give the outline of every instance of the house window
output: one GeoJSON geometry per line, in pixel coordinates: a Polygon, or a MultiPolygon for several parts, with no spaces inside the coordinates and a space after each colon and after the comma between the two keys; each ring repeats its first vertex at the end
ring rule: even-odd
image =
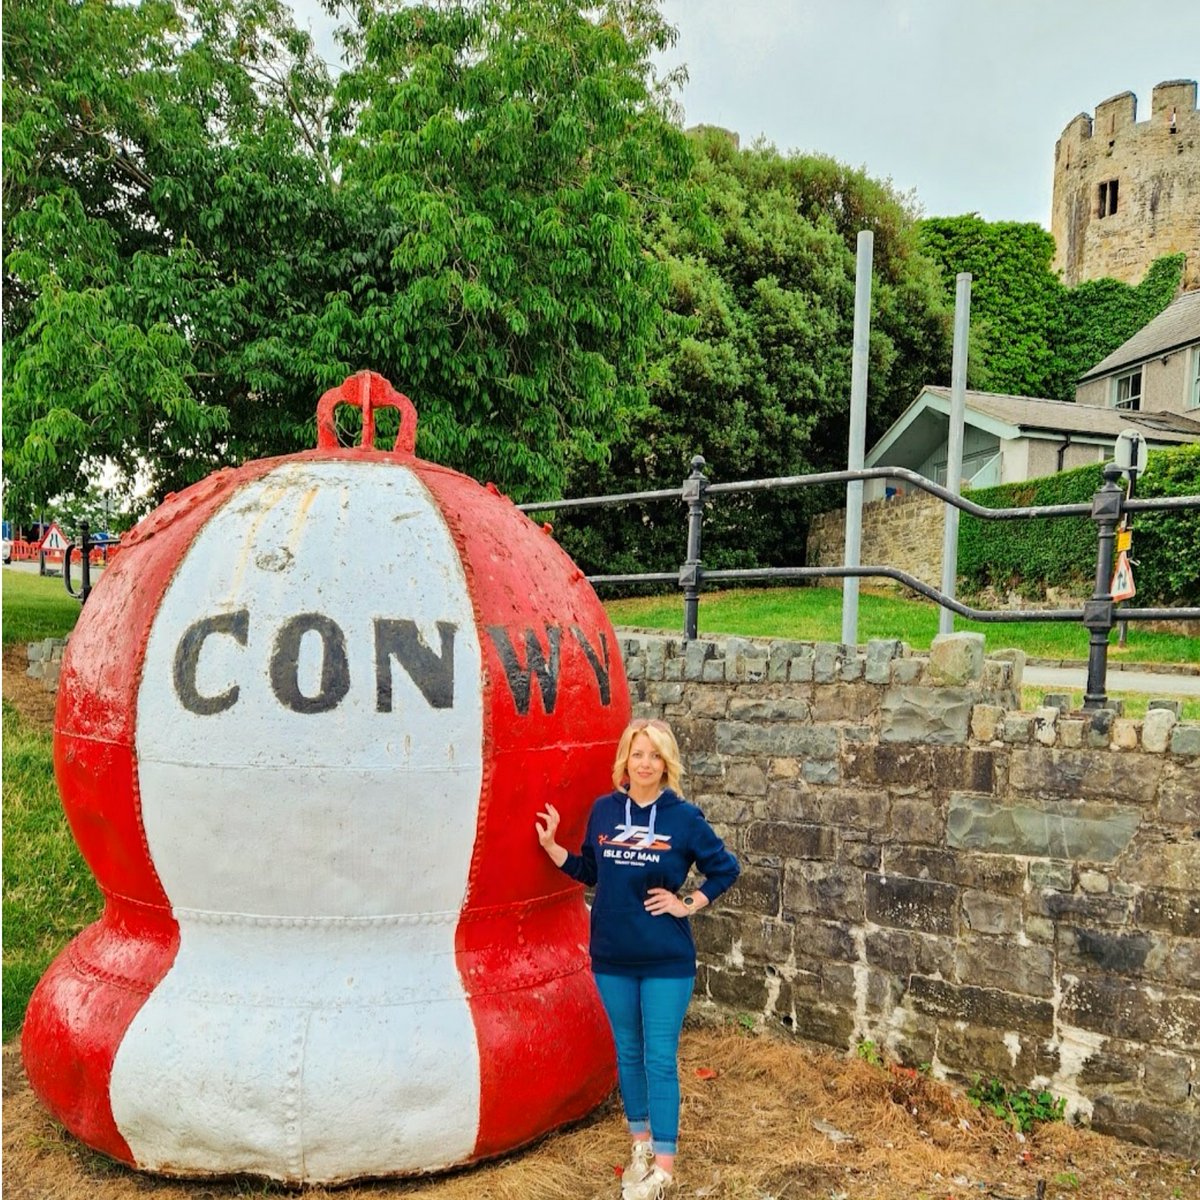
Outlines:
{"type": "Polygon", "coordinates": [[[1142,369],[1139,369],[1117,377],[1115,381],[1114,408],[1136,411],[1140,410],[1142,395],[1142,369]]]}
{"type": "Polygon", "coordinates": [[[1189,381],[1187,408],[1200,408],[1200,345],[1192,349],[1191,360],[1191,370],[1189,381]]]}
{"type": "Polygon", "coordinates": [[[1116,213],[1118,208],[1119,186],[1117,179],[1100,182],[1098,194],[1098,217],[1102,219],[1116,213]]]}

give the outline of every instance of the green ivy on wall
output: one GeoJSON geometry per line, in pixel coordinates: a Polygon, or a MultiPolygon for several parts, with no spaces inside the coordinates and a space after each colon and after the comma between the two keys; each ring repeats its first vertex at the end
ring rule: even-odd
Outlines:
{"type": "Polygon", "coordinates": [[[1034,223],[988,222],[975,215],[923,220],[918,227],[922,249],[940,265],[947,303],[953,305],[956,273],[972,273],[971,326],[968,378],[971,387],[994,392],[1074,401],[1076,380],[1135,334],[1170,303],[1179,289],[1186,255],[1171,255],[1156,259],[1137,286],[1110,279],[1091,280],[1069,289],[1051,268],[1055,242],[1048,232],[1034,223]]]}
{"type": "Polygon", "coordinates": [[[1169,305],[1178,292],[1186,256],[1181,253],[1156,259],[1138,285],[1132,286],[1110,279],[1085,281],[1072,289],[1063,288],[1063,341],[1058,347],[1059,369],[1061,373],[1060,393],[1054,397],[1073,401],[1076,380],[1123,344],[1169,305]]]}

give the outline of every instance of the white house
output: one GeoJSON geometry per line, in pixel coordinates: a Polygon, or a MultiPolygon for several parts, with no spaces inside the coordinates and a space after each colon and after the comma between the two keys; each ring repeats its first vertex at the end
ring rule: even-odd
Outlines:
{"type": "Polygon", "coordinates": [[[1078,404],[1146,414],[1175,413],[1200,421],[1200,291],[1185,292],[1119,348],[1095,365],[1078,382],[1075,400],[1078,404]]]}
{"type": "MultiPolygon", "coordinates": [[[[979,487],[1025,480],[1111,458],[1116,437],[1124,429],[1136,429],[1154,450],[1200,440],[1200,409],[1193,414],[1104,407],[967,390],[965,398],[962,486],[979,487]]],[[[950,409],[950,388],[927,385],[865,456],[865,466],[905,466],[938,483],[945,483],[950,409]]],[[[869,500],[913,490],[899,481],[872,480],[865,485],[864,499],[869,500]]]]}

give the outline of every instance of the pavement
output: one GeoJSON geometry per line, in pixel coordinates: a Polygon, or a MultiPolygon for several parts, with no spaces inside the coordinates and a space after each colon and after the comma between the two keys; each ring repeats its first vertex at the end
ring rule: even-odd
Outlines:
{"type": "MultiPolygon", "coordinates": [[[[38,574],[40,566],[36,560],[15,560],[9,563],[4,564],[4,569],[25,573],[38,574]]],[[[79,560],[76,556],[72,562],[72,584],[77,587],[80,575],[81,565],[79,560]]],[[[57,564],[47,564],[46,575],[61,579],[61,563],[57,564]]],[[[93,564],[91,568],[91,574],[93,581],[104,569],[103,565],[93,564]]]]}
{"type": "MultiPolygon", "coordinates": [[[[1105,682],[1105,694],[1126,693],[1143,693],[1155,698],[1200,697],[1200,673],[1157,673],[1152,670],[1138,670],[1125,667],[1114,669],[1110,663],[1105,682]]],[[[1086,663],[1068,666],[1043,666],[1026,663],[1023,673],[1023,685],[1062,691],[1083,691],[1086,686],[1086,663]]]]}

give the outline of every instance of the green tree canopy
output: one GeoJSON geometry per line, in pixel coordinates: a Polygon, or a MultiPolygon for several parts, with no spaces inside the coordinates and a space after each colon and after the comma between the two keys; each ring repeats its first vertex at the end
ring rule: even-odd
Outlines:
{"type": "MultiPolygon", "coordinates": [[[[719,130],[695,135],[697,160],[691,183],[703,220],[684,224],[664,219],[653,233],[655,252],[670,272],[671,313],[649,372],[651,406],[615,444],[605,472],[581,465],[572,473],[571,494],[647,490],[680,483],[694,454],[703,454],[713,481],[785,475],[845,467],[847,453],[857,233],[866,228],[875,232],[870,355],[868,445],[912,401],[922,383],[948,375],[950,320],[934,265],[919,252],[909,207],[887,186],[828,158],[781,154],[767,145],[739,151],[719,130]]],[[[803,535],[810,515],[832,502],[810,490],[719,499],[706,520],[705,563],[710,566],[797,564],[803,560],[803,535]]],[[[669,570],[683,559],[683,517],[677,502],[659,502],[642,512],[592,511],[559,521],[563,542],[589,571],[669,570]]]]}
{"type": "Polygon", "coordinates": [[[421,416],[418,452],[494,481],[520,496],[560,486],[567,441],[585,461],[601,457],[606,440],[645,399],[642,365],[665,298],[667,270],[639,244],[648,211],[668,207],[689,162],[650,59],[672,39],[652,0],[478,0],[410,5],[362,0],[344,31],[348,67],[335,84],[280,0],[6,0],[4,45],[5,473],[10,509],[28,509],[56,493],[80,491],[104,459],[150,479],[154,498],[202,477],[218,465],[312,446],[316,397],[359,367],[377,369],[414,398],[421,416]]]}

